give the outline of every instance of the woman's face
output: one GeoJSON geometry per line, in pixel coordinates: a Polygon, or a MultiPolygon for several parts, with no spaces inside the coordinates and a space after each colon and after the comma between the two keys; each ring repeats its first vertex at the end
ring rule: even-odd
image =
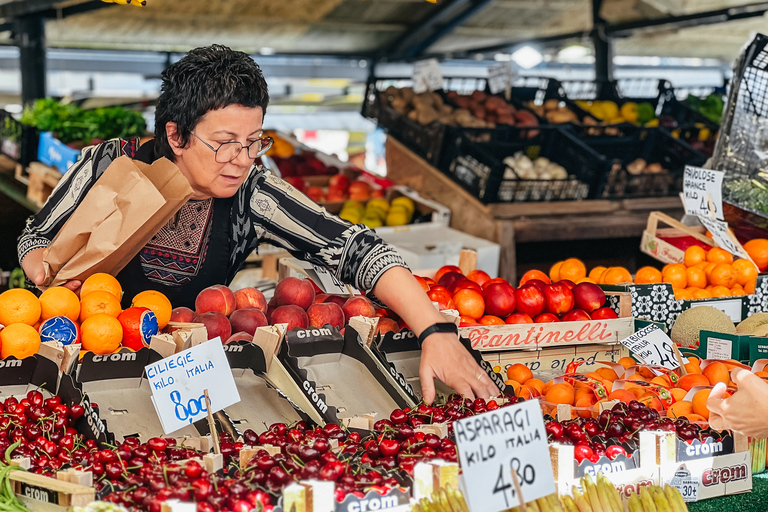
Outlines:
{"type": "Polygon", "coordinates": [[[245,147],[262,136],[263,111],[261,107],[252,108],[231,104],[224,108],[207,112],[196,125],[193,131],[197,136],[191,135],[188,147],[181,148],[174,144],[175,124],[170,123],[167,128],[170,144],[176,156],[176,164],[187,179],[195,192],[193,199],[222,198],[233,196],[246,179],[255,160],[248,157],[247,151],[243,149],[235,159],[227,163],[217,163],[214,152],[203,141],[216,149],[222,144],[229,142],[239,142],[245,147]]]}

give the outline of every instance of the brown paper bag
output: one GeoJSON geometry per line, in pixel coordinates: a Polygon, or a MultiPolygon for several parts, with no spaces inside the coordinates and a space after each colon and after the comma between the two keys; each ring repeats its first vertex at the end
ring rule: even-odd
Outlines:
{"type": "Polygon", "coordinates": [[[122,156],[115,160],[96,182],[45,251],[43,261],[46,274],[45,286],[58,286],[70,280],[82,280],[95,273],[101,272],[117,275],[128,263],[193,194],[193,190],[186,179],[172,162],[163,157],[150,165],[122,156]]]}

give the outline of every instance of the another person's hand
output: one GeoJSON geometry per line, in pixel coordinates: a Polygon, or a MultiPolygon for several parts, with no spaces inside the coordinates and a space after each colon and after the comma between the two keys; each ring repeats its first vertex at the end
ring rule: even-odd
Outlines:
{"type": "Polygon", "coordinates": [[[709,421],[711,427],[717,430],[731,429],[753,438],[768,438],[768,387],[768,383],[748,370],[736,367],[731,373],[731,380],[738,386],[738,391],[728,398],[723,398],[727,389],[724,383],[719,383],[712,389],[707,404],[710,414],[709,421]]]}
{"type": "MultiPolygon", "coordinates": [[[[43,260],[45,248],[39,248],[31,251],[27,254],[22,263],[22,268],[27,276],[39,289],[44,290],[47,288],[41,285],[45,280],[45,270],[43,264],[43,260]]],[[[71,280],[60,286],[70,289],[79,295],[79,290],[82,284],[80,280],[71,280]]]]}
{"type": "Polygon", "coordinates": [[[482,398],[490,398],[499,394],[499,390],[460,342],[455,334],[443,333],[436,333],[427,337],[422,344],[422,352],[419,371],[423,398],[426,404],[431,404],[435,398],[435,391],[434,378],[438,379],[464,397],[472,398],[476,396],[482,398]]]}

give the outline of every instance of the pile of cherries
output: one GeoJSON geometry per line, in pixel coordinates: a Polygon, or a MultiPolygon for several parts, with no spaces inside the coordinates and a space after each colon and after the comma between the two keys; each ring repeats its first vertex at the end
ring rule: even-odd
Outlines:
{"type": "Polygon", "coordinates": [[[604,456],[612,460],[621,454],[630,458],[639,445],[639,434],[640,430],[675,432],[679,438],[691,444],[695,438],[703,442],[711,436],[716,442],[722,440],[723,434],[710,428],[703,428],[697,424],[691,423],[684,417],[677,418],[661,417],[659,412],[638,401],[632,401],[627,404],[621,402],[614,405],[612,409],[603,411],[598,418],[579,418],[563,421],[557,421],[547,416],[545,426],[549,442],[574,446],[576,460],[579,464],[585,459],[595,463],[604,456]]]}

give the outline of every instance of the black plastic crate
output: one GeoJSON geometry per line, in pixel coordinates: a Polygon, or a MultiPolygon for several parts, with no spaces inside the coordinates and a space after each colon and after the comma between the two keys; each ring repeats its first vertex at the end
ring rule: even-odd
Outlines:
{"type": "Polygon", "coordinates": [[[0,153],[18,162],[25,167],[32,161],[36,159],[38,137],[37,130],[32,127],[24,125],[15,119],[11,114],[4,110],[0,109],[0,153]]]}
{"type": "Polygon", "coordinates": [[[506,143],[475,143],[462,134],[457,134],[445,147],[451,153],[444,155],[442,171],[484,203],[531,202],[589,199],[593,196],[597,180],[606,170],[608,163],[603,157],[582,143],[564,129],[552,128],[542,130],[531,140],[506,143]],[[568,173],[568,179],[520,179],[515,172],[507,169],[504,159],[513,156],[520,151],[533,160],[542,156],[564,167],[568,173]]]}
{"type": "Polygon", "coordinates": [[[702,166],[707,159],[706,155],[696,150],[682,140],[676,139],[663,128],[643,128],[626,137],[586,137],[581,140],[591,148],[607,158],[610,163],[609,169],[598,183],[596,198],[607,199],[672,196],[679,194],[682,190],[685,165],[702,166]],[[648,164],[659,164],[666,172],[636,174],[631,164],[642,158],[648,164]]]}

